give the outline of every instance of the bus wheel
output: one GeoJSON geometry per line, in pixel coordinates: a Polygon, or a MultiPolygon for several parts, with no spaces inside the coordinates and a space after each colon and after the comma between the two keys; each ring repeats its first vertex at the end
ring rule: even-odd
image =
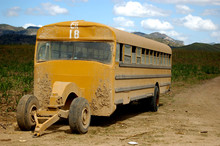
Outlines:
{"type": "Polygon", "coordinates": [[[17,107],[17,111],[16,115],[17,121],[19,128],[23,131],[33,130],[36,124],[34,118],[34,113],[38,110],[40,106],[39,107],[39,102],[37,98],[35,96],[31,95],[24,95],[20,100],[17,107]]]}
{"type": "Polygon", "coordinates": [[[158,86],[155,86],[154,92],[154,96],[151,98],[150,103],[150,111],[155,112],[158,110],[159,104],[159,91],[158,86]]]}
{"type": "Polygon", "coordinates": [[[85,98],[79,97],[80,98],[75,98],[72,102],[70,106],[69,115],[69,123],[71,131],[74,133],[84,134],[88,132],[88,130],[90,123],[91,118],[90,107],[88,102],[85,98]]]}

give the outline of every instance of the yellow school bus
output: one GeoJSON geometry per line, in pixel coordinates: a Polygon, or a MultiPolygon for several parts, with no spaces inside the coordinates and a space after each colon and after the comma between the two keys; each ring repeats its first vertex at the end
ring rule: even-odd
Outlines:
{"type": "Polygon", "coordinates": [[[24,95],[19,102],[17,109],[17,121],[21,130],[30,130],[35,127],[35,136],[40,136],[44,130],[61,118],[68,118],[70,127],[73,132],[80,133],[87,133],[90,122],[91,115],[102,116],[110,116],[116,109],[117,105],[122,104],[128,104],[133,101],[149,98],[149,107],[154,112],[158,110],[159,102],[159,94],[164,93],[170,90],[171,82],[171,67],[172,53],[170,47],[164,44],[133,34],[126,32],[98,23],[82,21],[68,21],[47,25],[40,28],[37,33],[34,64],[34,95],[24,95]]]}

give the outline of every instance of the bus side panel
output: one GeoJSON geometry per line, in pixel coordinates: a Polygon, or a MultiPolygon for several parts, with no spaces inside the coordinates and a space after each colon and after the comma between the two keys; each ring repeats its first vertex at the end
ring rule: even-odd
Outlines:
{"type": "Polygon", "coordinates": [[[144,98],[148,96],[152,96],[154,93],[154,87],[156,83],[158,83],[160,87],[160,93],[164,93],[168,91],[170,87],[171,83],[171,70],[169,69],[158,69],[140,68],[120,67],[117,64],[115,71],[115,104],[126,104],[133,100],[144,98]]]}

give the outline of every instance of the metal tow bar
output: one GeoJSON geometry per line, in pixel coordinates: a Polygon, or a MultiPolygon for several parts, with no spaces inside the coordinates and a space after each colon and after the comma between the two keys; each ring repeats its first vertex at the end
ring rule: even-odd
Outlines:
{"type": "Polygon", "coordinates": [[[56,122],[61,118],[68,118],[69,112],[69,110],[59,110],[61,109],[54,111],[43,111],[45,110],[35,112],[34,117],[36,124],[36,126],[34,132],[33,138],[35,138],[41,136],[45,130],[56,122]]]}

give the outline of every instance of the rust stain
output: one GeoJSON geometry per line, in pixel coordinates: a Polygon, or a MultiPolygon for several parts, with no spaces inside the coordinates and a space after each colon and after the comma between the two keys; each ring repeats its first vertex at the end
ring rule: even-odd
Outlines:
{"type": "Polygon", "coordinates": [[[111,102],[110,98],[111,98],[110,94],[111,90],[106,86],[106,83],[101,83],[97,89],[95,93],[95,98],[93,98],[91,103],[91,107],[93,110],[94,111],[99,113],[101,109],[102,110],[108,110],[110,107],[110,102],[111,102]]]}
{"type": "Polygon", "coordinates": [[[46,108],[47,106],[48,105],[49,105],[50,98],[52,91],[51,85],[51,81],[48,76],[48,74],[45,74],[45,75],[38,77],[37,80],[35,87],[36,88],[35,91],[35,96],[37,97],[42,108],[46,108]]]}

